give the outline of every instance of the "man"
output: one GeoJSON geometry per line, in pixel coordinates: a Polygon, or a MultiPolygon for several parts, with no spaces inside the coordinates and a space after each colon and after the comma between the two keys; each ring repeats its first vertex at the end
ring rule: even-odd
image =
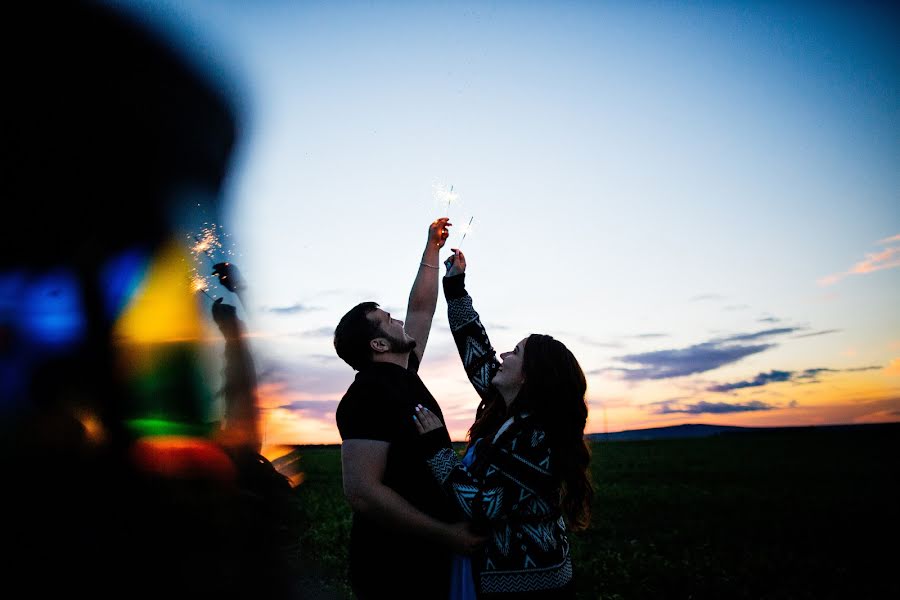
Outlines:
{"type": "MultiPolygon", "coordinates": [[[[350,552],[350,577],[354,593],[360,598],[446,598],[449,594],[450,552],[471,553],[482,542],[452,510],[441,489],[436,485],[416,444],[417,433],[412,417],[418,404],[425,406],[442,418],[439,406],[416,373],[423,356],[437,302],[439,251],[447,239],[448,218],[441,218],[430,224],[427,243],[409,298],[405,324],[371,302],[361,303],[345,314],[335,330],[334,343],[337,354],[359,373],[338,406],[336,417],[342,440],[343,489],[354,513],[350,552]]],[[[447,434],[445,446],[452,447],[447,434]]]]}

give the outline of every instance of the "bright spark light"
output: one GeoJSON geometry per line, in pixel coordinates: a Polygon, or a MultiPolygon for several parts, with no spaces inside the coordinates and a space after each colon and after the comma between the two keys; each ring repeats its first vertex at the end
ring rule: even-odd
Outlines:
{"type": "Polygon", "coordinates": [[[206,276],[202,274],[218,262],[225,262],[233,259],[235,255],[231,247],[224,247],[222,240],[231,236],[223,232],[221,227],[214,223],[203,222],[203,226],[198,234],[187,234],[189,251],[194,263],[190,283],[191,291],[196,292],[202,292],[212,299],[208,292],[212,286],[206,276]]]}
{"type": "Polygon", "coordinates": [[[459,198],[459,194],[453,191],[453,186],[451,185],[449,189],[445,185],[438,183],[432,184],[434,201],[442,215],[440,216],[449,216],[450,205],[457,203],[459,198]]]}
{"type": "Polygon", "coordinates": [[[205,223],[199,235],[194,236],[194,243],[191,248],[191,252],[196,258],[203,254],[207,256],[210,260],[214,260],[213,256],[217,250],[221,250],[222,246],[217,229],[216,223],[210,224],[205,223]]]}
{"type": "Polygon", "coordinates": [[[202,292],[206,293],[209,288],[209,284],[206,278],[198,272],[195,271],[192,275],[190,279],[190,285],[192,292],[202,292]]]}

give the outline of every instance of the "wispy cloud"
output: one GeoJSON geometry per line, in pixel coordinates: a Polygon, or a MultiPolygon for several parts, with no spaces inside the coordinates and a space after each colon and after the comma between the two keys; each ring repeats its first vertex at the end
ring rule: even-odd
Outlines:
{"type": "Polygon", "coordinates": [[[900,376],[900,358],[893,358],[885,368],[884,374],[890,376],[900,376]]]}
{"type": "Polygon", "coordinates": [[[690,302],[705,301],[720,300],[724,300],[724,296],[717,294],[711,293],[706,294],[701,294],[693,297],[689,299],[690,302]]]}
{"type": "Polygon", "coordinates": [[[708,391],[715,392],[725,392],[744,388],[764,386],[770,383],[789,381],[792,375],[791,371],[779,371],[773,370],[767,373],[759,373],[754,379],[739,382],[715,385],[708,388],[708,391]]]}
{"type": "Polygon", "coordinates": [[[321,310],[321,307],[308,306],[300,303],[296,303],[288,306],[262,307],[261,311],[281,315],[288,315],[321,310]]]}
{"type": "Polygon", "coordinates": [[[738,304],[734,305],[729,305],[724,307],[724,310],[729,311],[736,311],[745,310],[750,308],[750,306],[746,304],[738,304]]]}
{"type": "Polygon", "coordinates": [[[323,326],[318,328],[299,332],[295,335],[302,337],[322,337],[329,338],[334,335],[335,327],[333,326],[323,326]]]}
{"type": "Polygon", "coordinates": [[[654,380],[678,377],[712,370],[737,361],[747,356],[764,351],[774,346],[773,344],[747,345],[727,345],[720,342],[707,342],[679,349],[664,350],[620,356],[616,359],[629,364],[641,365],[641,368],[626,368],[612,369],[623,373],[625,379],[634,381],[645,380],[654,380]]]}
{"type": "Polygon", "coordinates": [[[811,369],[807,369],[797,374],[792,378],[796,380],[813,380],[818,383],[818,376],[823,373],[835,373],[840,372],[840,370],[828,368],[813,368],[811,369]]]}
{"type": "Polygon", "coordinates": [[[593,370],[588,374],[598,374],[608,371],[619,371],[626,380],[636,381],[664,379],[685,376],[712,370],[774,347],[774,343],[752,344],[747,343],[790,334],[803,330],[797,327],[767,328],[756,332],[736,334],[720,337],[684,348],[662,350],[618,356],[616,360],[639,366],[638,368],[606,368],[593,370]]]}
{"type": "Polygon", "coordinates": [[[879,251],[867,253],[864,259],[858,262],[846,271],[828,275],[818,280],[819,285],[824,286],[833,285],[845,277],[849,276],[866,274],[881,270],[900,267],[900,234],[892,236],[878,241],[877,244],[886,247],[879,251]]]}
{"type": "Polygon", "coordinates": [[[772,410],[778,407],[768,403],[760,401],[753,401],[733,404],[722,402],[713,402],[701,401],[694,403],[683,403],[679,400],[668,400],[657,404],[657,408],[653,410],[654,414],[721,414],[772,410]]]}
{"type": "Polygon", "coordinates": [[[830,330],[825,330],[813,332],[809,333],[801,334],[794,336],[793,335],[794,339],[813,337],[839,332],[843,330],[837,329],[828,329],[830,330]]]}
{"type": "Polygon", "coordinates": [[[623,348],[623,344],[619,342],[600,341],[583,335],[579,335],[575,336],[575,339],[584,344],[600,348],[623,348]]]}
{"type": "Polygon", "coordinates": [[[711,385],[705,390],[711,392],[728,392],[740,389],[755,387],[760,387],[775,383],[791,382],[797,384],[819,383],[819,375],[844,372],[856,372],[878,370],[880,366],[861,367],[844,369],[820,368],[813,368],[800,371],[790,371],[774,370],[764,373],[759,373],[752,379],[728,383],[711,385]]]}
{"type": "Polygon", "coordinates": [[[630,337],[637,339],[655,339],[660,338],[669,337],[669,334],[661,333],[645,333],[643,334],[638,334],[630,337]]]}
{"type": "Polygon", "coordinates": [[[763,317],[759,319],[758,318],[758,322],[767,323],[776,323],[781,322],[781,319],[774,317],[763,317]]]}
{"type": "Polygon", "coordinates": [[[802,329],[795,327],[788,327],[786,328],[778,328],[768,329],[750,333],[737,334],[712,340],[713,343],[742,342],[751,341],[770,337],[792,333],[802,329]]]}
{"type": "Polygon", "coordinates": [[[333,421],[337,406],[341,401],[338,399],[331,399],[327,400],[296,400],[286,405],[280,407],[288,410],[300,412],[305,417],[320,420],[325,420],[330,423],[333,421]]]}

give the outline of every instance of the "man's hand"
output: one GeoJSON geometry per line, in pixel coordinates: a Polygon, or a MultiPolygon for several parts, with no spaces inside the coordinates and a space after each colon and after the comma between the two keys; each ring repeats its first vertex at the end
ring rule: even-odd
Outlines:
{"type": "Polygon", "coordinates": [[[416,408],[416,412],[413,417],[418,433],[423,434],[444,427],[444,425],[438,417],[422,405],[418,405],[416,408]]]}
{"type": "Polygon", "coordinates": [[[443,217],[435,220],[429,225],[428,240],[429,245],[433,244],[438,248],[442,248],[444,245],[449,235],[449,232],[447,228],[452,226],[447,217],[443,217]]]}
{"type": "Polygon", "coordinates": [[[448,529],[447,544],[455,553],[466,555],[470,555],[476,552],[484,545],[488,538],[485,536],[478,535],[473,531],[469,522],[463,521],[447,525],[448,529]]]}
{"type": "Polygon", "coordinates": [[[214,264],[212,274],[218,277],[220,283],[227,289],[232,292],[239,292],[245,290],[245,284],[238,269],[234,264],[227,262],[214,264]]]}
{"type": "Polygon", "coordinates": [[[453,254],[444,261],[447,271],[444,277],[452,277],[452,276],[464,273],[466,269],[466,260],[464,255],[461,250],[452,248],[453,254]]]}

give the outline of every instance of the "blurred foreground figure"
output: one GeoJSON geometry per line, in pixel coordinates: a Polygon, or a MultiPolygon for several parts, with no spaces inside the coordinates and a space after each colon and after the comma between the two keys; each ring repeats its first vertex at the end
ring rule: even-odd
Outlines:
{"type": "MultiPolygon", "coordinates": [[[[130,21],[94,3],[69,3],[9,9],[4,20],[12,34],[4,38],[3,133],[10,152],[0,187],[7,212],[0,241],[0,357],[4,542],[7,559],[3,589],[31,597],[127,597],[133,594],[164,597],[261,598],[286,597],[290,584],[266,510],[267,494],[245,484],[261,474],[257,438],[225,435],[210,426],[213,394],[202,373],[199,351],[209,310],[190,290],[182,231],[190,207],[201,206],[213,219],[235,137],[235,117],[225,99],[175,55],[130,21]]],[[[237,321],[221,305],[216,320],[227,337],[238,334],[237,321]]]]}

